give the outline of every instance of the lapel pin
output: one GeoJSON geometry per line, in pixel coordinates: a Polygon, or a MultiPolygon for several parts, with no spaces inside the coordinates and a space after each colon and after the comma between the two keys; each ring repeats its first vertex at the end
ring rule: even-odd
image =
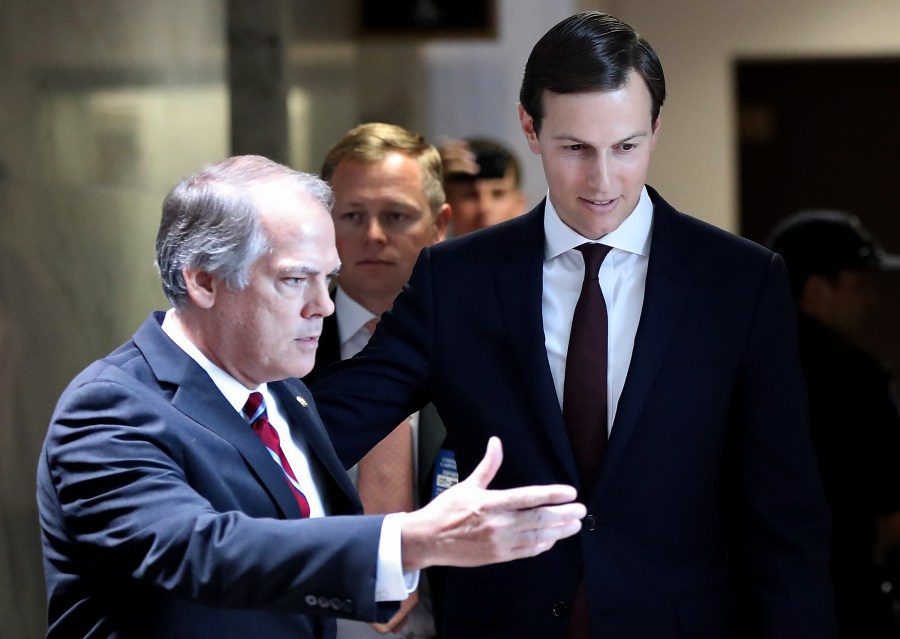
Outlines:
{"type": "Polygon", "coordinates": [[[300,405],[305,408],[309,406],[307,402],[303,397],[299,396],[296,397],[296,398],[300,405]]]}

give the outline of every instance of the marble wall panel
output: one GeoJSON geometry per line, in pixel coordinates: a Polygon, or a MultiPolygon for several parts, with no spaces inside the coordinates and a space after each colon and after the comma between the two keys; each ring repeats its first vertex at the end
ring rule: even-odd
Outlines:
{"type": "Polygon", "coordinates": [[[222,0],[0,0],[0,425],[0,627],[3,636],[31,639],[44,636],[45,602],[34,492],[35,462],[57,396],[75,373],[128,337],[149,310],[165,305],[153,264],[153,247],[162,199],[179,177],[228,154],[228,93],[225,81],[224,9],[222,0]]]}

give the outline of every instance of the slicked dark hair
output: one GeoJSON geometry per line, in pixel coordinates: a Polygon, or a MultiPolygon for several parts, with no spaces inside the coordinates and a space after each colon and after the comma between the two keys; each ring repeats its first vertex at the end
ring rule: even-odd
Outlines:
{"type": "Polygon", "coordinates": [[[652,122],[656,122],[666,94],[664,73],[658,56],[648,42],[629,25],[609,14],[594,11],[576,14],[560,22],[552,28],[536,43],[526,63],[519,98],[520,103],[533,120],[535,133],[539,133],[544,115],[543,96],[546,91],[563,94],[618,90],[625,85],[632,69],[641,76],[650,92],[652,103],[652,122]]]}

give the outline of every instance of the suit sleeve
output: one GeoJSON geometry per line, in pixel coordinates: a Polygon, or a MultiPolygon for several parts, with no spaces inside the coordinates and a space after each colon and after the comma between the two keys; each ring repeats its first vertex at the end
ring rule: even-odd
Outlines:
{"type": "MultiPolygon", "coordinates": [[[[193,476],[192,456],[210,455],[173,436],[158,396],[118,381],[95,381],[67,391],[52,421],[40,462],[38,489],[47,563],[56,563],[61,573],[72,572],[69,562],[77,561],[79,574],[102,574],[214,607],[251,608],[375,620],[389,619],[396,606],[374,603],[375,570],[382,517],[343,516],[301,520],[289,520],[248,515],[236,496],[234,509],[215,508],[196,486],[205,482],[216,482],[217,495],[227,494],[234,482],[255,481],[246,466],[213,459],[216,472],[208,477],[193,476]],[[334,605],[322,606],[322,598],[334,605]]],[[[185,427],[204,428],[194,423],[178,424],[185,427]]]]}
{"type": "Polygon", "coordinates": [[[334,364],[311,387],[320,414],[338,455],[345,467],[350,467],[409,415],[419,410],[429,401],[428,388],[433,341],[433,313],[430,250],[426,248],[421,253],[410,279],[396,300],[392,309],[383,315],[374,334],[364,349],[354,357],[334,364]]]}
{"type": "Polygon", "coordinates": [[[833,597],[827,570],[830,547],[830,522],[808,429],[805,387],[798,357],[795,312],[781,258],[775,254],[770,261],[760,293],[734,402],[737,466],[733,475],[741,502],[737,507],[736,534],[741,552],[738,559],[747,581],[745,594],[759,624],[758,636],[767,638],[834,637],[833,597]]]}

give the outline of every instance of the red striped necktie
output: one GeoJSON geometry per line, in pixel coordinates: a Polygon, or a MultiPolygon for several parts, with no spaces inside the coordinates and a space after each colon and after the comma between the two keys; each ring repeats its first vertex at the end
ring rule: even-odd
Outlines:
{"type": "Polygon", "coordinates": [[[253,430],[267,448],[272,457],[280,466],[299,506],[303,519],[310,516],[310,507],[307,499],[300,489],[297,479],[281,447],[279,435],[268,419],[264,399],[260,392],[252,392],[249,397],[243,409],[244,414],[250,423],[253,430]]]}

